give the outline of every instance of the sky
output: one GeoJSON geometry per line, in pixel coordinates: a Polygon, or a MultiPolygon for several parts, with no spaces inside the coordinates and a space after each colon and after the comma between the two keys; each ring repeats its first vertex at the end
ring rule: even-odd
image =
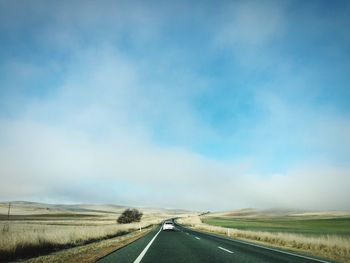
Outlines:
{"type": "Polygon", "coordinates": [[[38,1],[0,0],[0,201],[23,200],[56,203],[102,203],[200,210],[228,210],[249,207],[264,209],[273,208],[312,210],[350,210],[350,2],[318,0],[178,1],[38,1]]]}

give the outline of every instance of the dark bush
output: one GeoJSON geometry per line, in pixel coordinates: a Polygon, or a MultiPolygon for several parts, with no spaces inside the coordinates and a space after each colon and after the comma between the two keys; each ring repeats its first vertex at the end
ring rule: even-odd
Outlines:
{"type": "Polygon", "coordinates": [[[140,222],[141,218],[143,214],[139,211],[136,209],[126,209],[119,217],[117,220],[117,222],[121,224],[125,224],[135,222],[140,222]]]}

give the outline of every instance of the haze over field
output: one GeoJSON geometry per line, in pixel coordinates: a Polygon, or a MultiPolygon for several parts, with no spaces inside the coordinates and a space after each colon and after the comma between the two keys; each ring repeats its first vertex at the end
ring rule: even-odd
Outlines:
{"type": "Polygon", "coordinates": [[[212,210],[235,209],[245,207],[320,210],[350,210],[350,198],[350,1],[204,1],[19,1],[0,1],[0,201],[23,200],[57,203],[111,203],[123,205],[212,210]]]}

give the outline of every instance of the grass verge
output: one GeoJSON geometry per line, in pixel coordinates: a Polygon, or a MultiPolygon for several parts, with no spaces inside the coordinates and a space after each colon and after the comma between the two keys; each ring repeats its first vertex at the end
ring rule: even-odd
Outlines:
{"type": "Polygon", "coordinates": [[[255,231],[234,229],[218,226],[209,225],[201,222],[201,218],[197,217],[189,217],[178,220],[179,223],[201,231],[223,235],[233,238],[235,238],[253,242],[272,247],[284,249],[312,256],[343,262],[350,263],[350,239],[347,237],[336,235],[321,235],[313,236],[293,233],[275,232],[255,231]]]}
{"type": "Polygon", "coordinates": [[[308,235],[337,235],[346,237],[346,236],[350,237],[350,217],[332,218],[327,218],[301,217],[288,217],[253,218],[208,217],[202,219],[203,223],[211,225],[233,228],[241,230],[249,230],[258,231],[275,232],[298,233],[308,235]]]}
{"type": "Polygon", "coordinates": [[[129,244],[142,237],[151,231],[152,227],[148,227],[141,231],[134,231],[125,235],[96,242],[89,244],[67,249],[53,253],[47,255],[29,259],[24,261],[26,263],[64,263],[77,263],[75,262],[84,263],[90,263],[95,262],[101,258],[129,244]]]}
{"type": "Polygon", "coordinates": [[[32,229],[27,226],[25,231],[21,233],[21,232],[15,230],[3,231],[0,244],[0,262],[6,262],[21,259],[36,257],[57,251],[84,245],[93,243],[126,235],[137,230],[135,226],[122,229],[118,226],[71,227],[55,226],[41,226],[41,229],[37,226],[33,227],[32,229]]]}

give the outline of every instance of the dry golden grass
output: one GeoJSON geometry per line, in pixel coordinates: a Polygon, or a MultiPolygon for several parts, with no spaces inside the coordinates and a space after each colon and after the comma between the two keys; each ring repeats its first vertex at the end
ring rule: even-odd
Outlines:
{"type": "Polygon", "coordinates": [[[76,246],[104,239],[123,235],[133,231],[138,230],[140,226],[144,228],[156,222],[147,221],[135,224],[117,225],[80,226],[37,224],[28,224],[18,223],[10,225],[8,231],[4,230],[4,226],[0,224],[1,233],[0,238],[0,260],[6,260],[28,256],[33,256],[59,249],[62,249],[76,246]]]}
{"type": "MultiPolygon", "coordinates": [[[[161,213],[163,211],[145,210],[141,222],[129,224],[117,224],[116,220],[123,210],[118,208],[114,210],[109,207],[97,207],[95,211],[83,212],[79,211],[75,212],[60,208],[51,208],[45,213],[47,209],[42,207],[36,209],[35,205],[27,206],[22,204],[19,209],[19,205],[15,206],[9,222],[8,223],[6,214],[0,214],[0,262],[21,258],[37,256],[59,250],[65,249],[119,236],[124,235],[140,228],[144,228],[151,225],[158,224],[162,221],[176,215],[168,213],[161,213]]],[[[2,210],[5,210],[5,205],[2,210]]]]}
{"type": "Polygon", "coordinates": [[[199,216],[197,215],[187,215],[189,216],[179,218],[178,220],[177,218],[177,222],[184,225],[189,226],[195,227],[196,226],[202,224],[202,222],[199,216]]]}
{"type": "Polygon", "coordinates": [[[62,250],[48,255],[36,257],[23,262],[30,263],[73,263],[77,262],[82,263],[90,263],[95,262],[99,259],[109,254],[118,249],[127,245],[145,235],[153,228],[147,228],[142,230],[142,232],[136,231],[130,233],[126,235],[105,240],[85,245],[62,250]]]}
{"type": "Polygon", "coordinates": [[[80,244],[88,240],[102,238],[115,235],[119,232],[128,232],[137,228],[141,225],[144,227],[148,225],[144,222],[140,224],[114,225],[86,226],[72,226],[60,225],[62,226],[54,225],[32,224],[28,225],[22,224],[11,224],[8,231],[2,230],[0,241],[0,251],[13,251],[19,247],[28,245],[37,246],[44,243],[48,243],[60,245],[71,245],[80,244]]]}
{"type": "Polygon", "coordinates": [[[247,240],[256,242],[267,245],[305,253],[320,257],[336,260],[343,262],[350,262],[350,238],[334,235],[308,236],[299,234],[287,233],[277,233],[257,231],[251,231],[223,228],[225,227],[214,226],[202,223],[199,216],[191,216],[178,219],[178,223],[183,224],[202,231],[215,233],[235,238],[247,240]]]}

